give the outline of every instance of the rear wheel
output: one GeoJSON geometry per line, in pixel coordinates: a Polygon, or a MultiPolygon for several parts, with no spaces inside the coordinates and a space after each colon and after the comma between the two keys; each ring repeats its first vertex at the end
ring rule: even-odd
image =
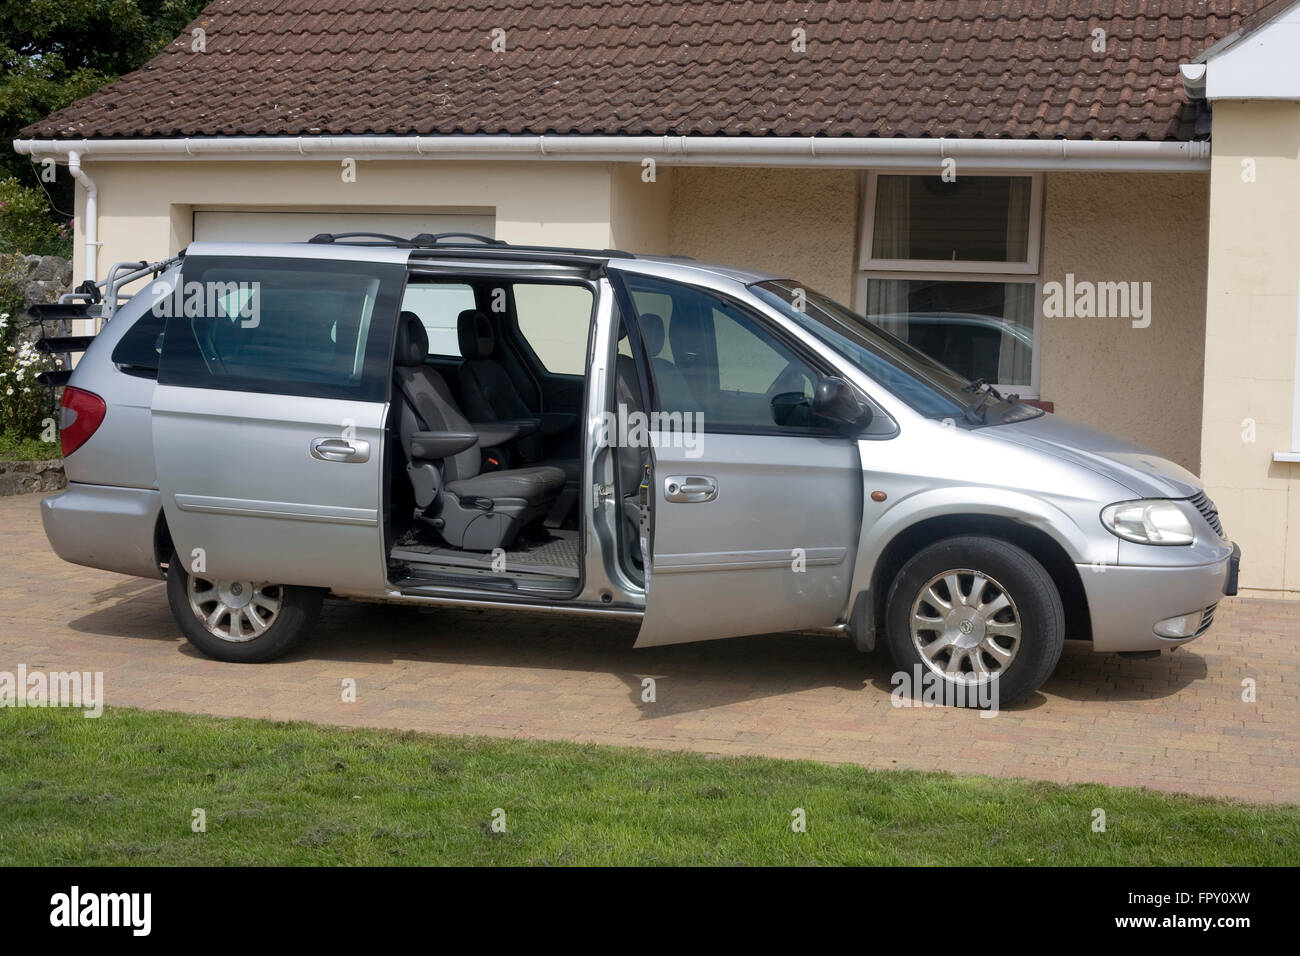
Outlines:
{"type": "Polygon", "coordinates": [[[175,554],[169,564],[167,582],[168,601],[174,617],[187,639],[207,656],[230,662],[263,662],[281,657],[302,640],[318,615],[324,594],[318,589],[250,581],[222,580],[186,572],[175,554]]]}
{"type": "Polygon", "coordinates": [[[894,661],[909,677],[919,673],[923,680],[941,682],[944,700],[974,705],[993,690],[999,707],[1014,703],[1034,692],[1055,669],[1064,644],[1064,614],[1058,590],[1044,567],[1026,551],[1008,542],[983,537],[961,536],[942,540],[918,552],[902,567],[892,584],[886,610],[886,635],[894,661]]]}

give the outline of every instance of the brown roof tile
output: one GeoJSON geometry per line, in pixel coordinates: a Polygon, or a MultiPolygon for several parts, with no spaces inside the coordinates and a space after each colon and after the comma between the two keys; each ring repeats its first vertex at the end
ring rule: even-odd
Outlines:
{"type": "Polygon", "coordinates": [[[145,66],[24,130],[22,136],[46,138],[328,134],[684,134],[1137,139],[1189,139],[1193,118],[1179,81],[1177,68],[1266,8],[1279,9],[1279,0],[1122,0],[1118,2],[961,0],[815,3],[671,0],[214,0],[191,26],[206,30],[207,52],[191,52],[190,29],[145,66]],[[507,52],[492,53],[490,30],[506,30],[507,52]],[[792,51],[792,30],[807,30],[807,53],[792,51]],[[1106,52],[1092,53],[1092,30],[1106,30],[1106,52]]]}

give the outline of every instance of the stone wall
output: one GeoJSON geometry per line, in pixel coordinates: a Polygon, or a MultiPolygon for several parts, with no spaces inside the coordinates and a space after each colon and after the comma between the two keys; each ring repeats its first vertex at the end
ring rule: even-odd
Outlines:
{"type": "MultiPolygon", "coordinates": [[[[71,261],[60,257],[16,255],[8,258],[13,261],[13,269],[18,275],[19,285],[23,298],[23,312],[32,305],[54,303],[62,295],[72,290],[73,276],[73,265],[71,261]]],[[[29,320],[26,314],[10,317],[19,330],[19,341],[32,341],[41,336],[40,324],[29,320]]],[[[68,334],[67,323],[57,323],[61,328],[56,328],[54,323],[48,323],[46,330],[49,334],[68,334]]]]}
{"type": "Polygon", "coordinates": [[[6,496],[34,492],[44,492],[57,490],[65,487],[66,481],[62,461],[58,459],[41,461],[12,461],[0,460],[0,496],[6,496]]]}
{"type": "Polygon", "coordinates": [[[73,278],[73,266],[70,260],[54,256],[23,256],[16,257],[24,298],[27,305],[56,302],[60,295],[71,291],[73,278]]]}
{"type": "MultiPolygon", "coordinates": [[[[41,325],[25,316],[26,309],[35,304],[54,303],[63,294],[72,290],[73,266],[69,260],[52,256],[7,256],[4,264],[17,274],[23,301],[22,312],[9,320],[18,332],[13,344],[35,340],[43,335],[41,325]]],[[[66,481],[62,461],[57,459],[30,461],[0,460],[0,496],[53,491],[65,487],[66,481]]],[[[46,324],[45,332],[51,335],[68,334],[68,323],[51,323],[46,324]]]]}

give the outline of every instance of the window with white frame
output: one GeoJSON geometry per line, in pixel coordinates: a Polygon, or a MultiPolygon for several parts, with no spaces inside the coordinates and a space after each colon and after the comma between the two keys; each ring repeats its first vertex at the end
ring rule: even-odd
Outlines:
{"type": "Polygon", "coordinates": [[[1293,403],[1291,441],[1289,450],[1278,450],[1274,452],[1273,459],[1278,462],[1300,463],[1300,304],[1297,306],[1297,331],[1293,387],[1293,403]]]}
{"type": "Polygon", "coordinates": [[[1038,395],[1039,260],[1042,180],[1040,174],[961,174],[950,182],[938,174],[868,173],[856,305],[868,318],[970,379],[982,379],[1030,398],[1038,395]]]}

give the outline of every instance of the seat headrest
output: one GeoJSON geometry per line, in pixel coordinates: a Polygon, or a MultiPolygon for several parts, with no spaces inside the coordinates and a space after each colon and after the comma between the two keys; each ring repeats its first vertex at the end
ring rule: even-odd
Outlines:
{"type": "Polygon", "coordinates": [[[640,328],[646,353],[650,357],[655,357],[662,351],[665,340],[665,324],[662,317],[653,313],[642,313],[640,317],[640,328]]]}
{"type": "Polygon", "coordinates": [[[674,317],[669,330],[669,337],[671,344],[674,363],[679,367],[691,367],[706,357],[706,352],[703,346],[704,332],[702,322],[692,315],[684,313],[674,317]]]}
{"type": "Polygon", "coordinates": [[[458,317],[458,338],[460,350],[463,358],[468,359],[484,358],[490,356],[494,350],[495,339],[491,323],[487,316],[481,311],[470,309],[461,312],[458,317]]]}
{"type": "Polygon", "coordinates": [[[424,364],[428,351],[428,337],[427,332],[418,315],[409,311],[401,311],[399,318],[396,341],[395,364],[399,366],[416,366],[424,364]]]}

